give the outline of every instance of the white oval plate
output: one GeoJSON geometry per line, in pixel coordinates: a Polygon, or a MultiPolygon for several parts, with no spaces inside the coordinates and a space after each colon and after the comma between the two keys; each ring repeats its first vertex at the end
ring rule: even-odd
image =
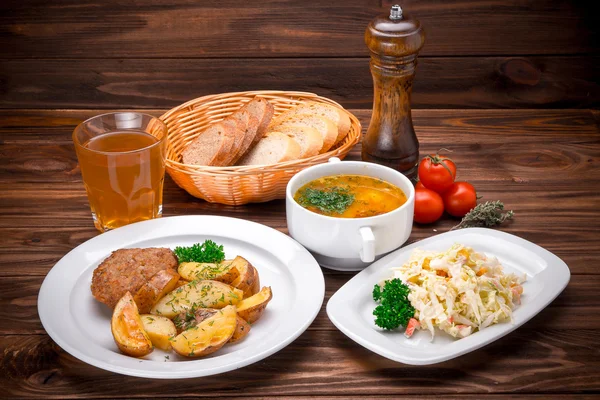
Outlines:
{"type": "Polygon", "coordinates": [[[85,362],[100,368],[122,374],[150,378],[186,378],[212,375],[240,368],[265,358],[287,346],[308,328],[320,310],[324,297],[324,278],[320,267],[310,253],[290,237],[269,227],[245,220],[214,216],[180,216],[151,220],[133,224],[100,235],[85,242],[64,256],[49,272],[42,285],[38,299],[38,311],[43,326],[52,339],[67,352],[85,362]],[[261,319],[255,323],[247,337],[238,343],[226,345],[218,351],[204,358],[196,359],[182,357],[156,349],[148,356],[142,359],[125,356],[118,351],[110,330],[111,310],[93,298],[90,288],[93,271],[112,251],[122,248],[187,246],[209,239],[223,245],[227,259],[239,255],[249,260],[258,269],[262,286],[272,286],[273,298],[261,319]]]}
{"type": "Polygon", "coordinates": [[[327,303],[327,314],[335,326],[350,338],[366,348],[389,359],[407,364],[418,365],[432,364],[448,360],[475,350],[500,338],[516,329],[537,314],[559,295],[569,282],[570,272],[567,265],[558,257],[537,245],[516,236],[496,230],[480,228],[470,228],[445,233],[417,242],[396,251],[379,260],[358,274],[335,293],[327,303]],[[446,250],[455,243],[459,243],[472,247],[476,251],[497,257],[503,266],[506,273],[527,274],[527,281],[523,284],[524,292],[521,298],[522,303],[513,312],[514,323],[502,322],[475,333],[465,338],[457,340],[438,330],[432,342],[429,331],[417,331],[409,340],[401,331],[385,331],[375,326],[372,313],[376,305],[372,297],[373,285],[391,277],[392,273],[391,268],[405,263],[415,248],[438,251],[446,250]]]}

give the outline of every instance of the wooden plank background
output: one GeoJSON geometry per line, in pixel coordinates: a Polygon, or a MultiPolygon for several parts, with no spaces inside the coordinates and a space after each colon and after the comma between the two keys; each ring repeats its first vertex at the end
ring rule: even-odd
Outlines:
{"type": "MultiPolygon", "coordinates": [[[[362,39],[369,19],[389,9],[393,1],[353,0],[313,0],[306,2],[287,0],[242,1],[152,0],[137,2],[114,0],[63,0],[59,2],[36,0],[3,0],[0,5],[0,108],[148,108],[171,107],[195,97],[218,92],[260,89],[307,90],[335,99],[350,108],[371,108],[372,84],[368,66],[368,51],[362,39]]],[[[593,108],[598,106],[600,97],[598,44],[600,37],[595,15],[584,2],[543,0],[397,0],[403,7],[422,21],[428,37],[420,58],[414,90],[414,108],[593,108]]]]}
{"type": "MultiPolygon", "coordinates": [[[[307,90],[335,99],[353,111],[367,127],[372,99],[372,85],[363,35],[369,19],[388,10],[395,0],[140,0],[1,0],[0,7],[0,247],[0,382],[1,396],[51,398],[167,398],[175,396],[324,396],[350,394],[364,398],[414,397],[477,398],[488,393],[544,399],[598,398],[600,305],[598,188],[600,182],[598,125],[600,100],[600,24],[588,1],[560,0],[397,0],[405,10],[422,20],[428,38],[419,59],[413,97],[414,119],[423,154],[451,145],[463,179],[471,182],[486,199],[502,199],[518,216],[502,229],[542,245],[568,262],[572,273],[570,284],[557,300],[520,329],[481,350],[447,362],[417,369],[391,362],[357,345],[332,326],[322,309],[312,326],[286,349],[250,367],[231,372],[228,379],[146,381],[105,372],[69,356],[45,334],[36,311],[37,294],[45,274],[64,254],[98,233],[93,227],[70,134],[78,122],[109,109],[144,109],[155,115],[190,99],[211,93],[262,89],[307,90]]],[[[286,233],[283,201],[234,207],[198,201],[165,178],[165,215],[216,214],[258,221],[286,233]]],[[[447,230],[456,222],[446,218],[432,226],[414,226],[410,242],[447,230]]],[[[349,275],[325,270],[327,285],[325,304],[331,295],[349,279],[349,275]]],[[[361,151],[358,145],[348,157],[358,159],[361,151]]]]}
{"type": "MultiPolygon", "coordinates": [[[[439,364],[417,367],[392,362],[356,344],[333,326],[324,312],[329,297],[355,274],[325,270],[326,292],[322,309],[307,331],[281,351],[250,366],[219,376],[181,380],[146,380],[114,374],[89,365],[67,354],[45,334],[36,309],[37,297],[43,279],[52,266],[70,250],[96,235],[70,135],[76,124],[102,111],[98,110],[0,110],[0,188],[0,231],[0,389],[0,397],[53,399],[178,398],[281,398],[319,396],[326,398],[399,398],[475,400],[480,398],[597,399],[600,388],[600,298],[597,294],[600,284],[600,224],[597,189],[600,185],[599,113],[588,110],[416,110],[413,115],[423,154],[451,146],[460,179],[472,182],[484,200],[501,199],[517,216],[499,229],[542,245],[568,263],[572,278],[563,293],[538,315],[510,334],[474,352],[439,364]]],[[[284,200],[235,207],[197,201],[166,177],[164,199],[166,216],[214,214],[260,222],[287,234],[284,200]]],[[[445,217],[431,225],[414,225],[409,243],[447,231],[458,221],[445,217]]],[[[365,127],[371,110],[351,110],[365,127]]],[[[360,159],[360,144],[350,151],[348,159],[360,159]]],[[[148,110],[157,116],[165,110],[148,110]]]]}

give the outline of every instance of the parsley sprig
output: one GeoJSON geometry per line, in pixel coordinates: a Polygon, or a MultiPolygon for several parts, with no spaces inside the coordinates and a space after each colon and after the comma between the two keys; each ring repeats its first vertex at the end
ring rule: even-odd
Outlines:
{"type": "Polygon", "coordinates": [[[225,255],[222,245],[218,245],[211,240],[206,240],[203,244],[197,243],[189,247],[176,247],[174,252],[177,257],[179,262],[219,263],[225,259],[225,255]]]}
{"type": "Polygon", "coordinates": [[[411,304],[407,297],[410,292],[410,288],[399,279],[395,278],[394,279],[386,281],[382,288],[376,284],[373,290],[373,299],[380,304],[374,309],[373,314],[376,317],[375,324],[380,327],[387,330],[392,330],[402,326],[406,327],[409,320],[415,315],[415,309],[411,304]]]}
{"type": "Polygon", "coordinates": [[[355,196],[346,188],[336,186],[326,190],[307,188],[301,193],[297,203],[304,207],[314,207],[325,213],[331,214],[334,213],[341,214],[354,202],[355,196]]]}

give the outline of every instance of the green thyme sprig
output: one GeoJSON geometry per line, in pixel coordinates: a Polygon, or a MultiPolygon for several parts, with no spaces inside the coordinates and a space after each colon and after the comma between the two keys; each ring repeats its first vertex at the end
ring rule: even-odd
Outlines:
{"type": "Polygon", "coordinates": [[[489,201],[484,203],[483,203],[476,206],[464,216],[460,223],[452,228],[452,230],[471,227],[493,227],[513,218],[515,213],[512,210],[504,211],[504,204],[500,201],[489,201]]]}

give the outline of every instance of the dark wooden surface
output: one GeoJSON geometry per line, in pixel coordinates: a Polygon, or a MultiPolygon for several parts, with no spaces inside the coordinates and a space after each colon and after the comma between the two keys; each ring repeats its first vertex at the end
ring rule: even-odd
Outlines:
{"type": "MultiPolygon", "coordinates": [[[[62,351],[45,333],[36,312],[37,293],[46,273],[68,251],[95,235],[70,136],[73,127],[87,117],[115,108],[140,108],[154,114],[198,96],[229,91],[268,89],[313,91],[353,109],[367,128],[372,98],[372,86],[363,34],[368,21],[397,1],[386,0],[241,1],[152,0],[137,2],[114,0],[7,0],[0,2],[0,302],[0,397],[40,398],[251,397],[430,398],[475,399],[486,393],[508,398],[594,398],[600,393],[600,271],[600,112],[591,109],[600,107],[599,34],[597,18],[587,2],[540,0],[399,0],[400,4],[423,22],[428,38],[419,60],[413,94],[413,116],[423,153],[451,147],[461,178],[473,183],[484,200],[502,199],[516,214],[516,219],[501,229],[540,244],[564,259],[573,273],[569,286],[548,308],[518,330],[495,343],[463,357],[434,366],[412,367],[394,363],[361,348],[334,328],[322,309],[314,323],[299,339],[280,352],[252,366],[217,377],[179,381],[152,381],[120,376],[84,364],[62,351]]],[[[165,189],[165,215],[213,214],[249,219],[286,232],[284,201],[233,207],[197,201],[167,178],[165,189]]],[[[432,226],[414,227],[410,243],[447,230],[457,221],[445,219],[432,226]]],[[[326,271],[326,300],[353,275],[326,271]]],[[[358,145],[349,157],[356,160],[361,152],[358,145]]]]}
{"type": "MultiPolygon", "coordinates": [[[[416,110],[413,117],[423,153],[445,147],[453,150],[452,156],[459,166],[459,178],[473,183],[484,200],[500,199],[517,214],[514,221],[500,228],[536,243],[559,255],[569,266],[573,277],[565,291],[540,314],[514,332],[492,344],[460,358],[432,366],[415,367],[394,363],[362,348],[338,331],[329,321],[323,309],[309,329],[284,350],[249,367],[215,377],[197,379],[157,381],[121,376],[86,365],[63,351],[45,333],[37,315],[36,298],[45,275],[60,258],[77,245],[98,234],[93,227],[70,135],[75,124],[101,110],[0,110],[0,304],[0,397],[41,398],[152,398],[237,396],[280,398],[316,396],[348,398],[479,398],[484,394],[504,395],[508,398],[592,398],[600,394],[600,271],[597,266],[600,259],[600,115],[596,110],[416,110]]],[[[215,214],[252,220],[286,232],[284,201],[233,207],[198,201],[166,179],[165,215],[215,214]]],[[[415,226],[409,242],[447,231],[456,221],[446,218],[431,226],[415,226]]],[[[354,275],[324,270],[326,282],[326,303],[330,296],[354,275]]],[[[355,110],[364,127],[368,126],[369,110],[355,110]]],[[[359,145],[351,152],[350,159],[359,158],[359,145]]],[[[160,116],[161,109],[149,111],[160,116]]]]}
{"type": "MultiPolygon", "coordinates": [[[[347,108],[371,108],[373,89],[368,58],[315,58],[311,59],[279,58],[270,60],[237,58],[233,59],[158,59],[40,60],[0,60],[0,108],[120,108],[124,107],[147,108],[169,108],[197,97],[214,93],[260,89],[269,90],[300,90],[314,92],[338,101],[347,108]]],[[[600,56],[550,56],[445,57],[424,57],[419,60],[414,86],[413,108],[583,108],[596,106],[600,97],[600,56]]]]}
{"type": "MultiPolygon", "coordinates": [[[[0,3],[0,108],[168,108],[202,95],[231,91],[270,89],[313,91],[338,101],[348,108],[371,108],[372,84],[368,66],[368,52],[363,37],[368,21],[376,15],[386,12],[395,0],[319,0],[304,2],[289,0],[239,1],[153,0],[141,2],[84,0],[5,0],[0,3]]],[[[426,31],[426,42],[420,56],[414,88],[413,108],[594,108],[600,105],[598,44],[600,37],[596,15],[585,2],[544,0],[404,0],[398,2],[421,21],[426,31]]]]}
{"type": "Polygon", "coordinates": [[[407,0],[400,1],[362,0],[315,0],[304,2],[274,0],[252,1],[220,0],[204,1],[184,0],[129,2],[114,0],[65,0],[53,3],[41,0],[6,0],[0,7],[0,19],[3,36],[0,40],[0,56],[26,58],[129,58],[183,58],[248,57],[253,58],[335,56],[364,56],[368,54],[362,36],[369,20],[380,13],[388,13],[392,4],[400,3],[405,11],[419,17],[426,28],[429,43],[423,51],[424,56],[484,55],[577,54],[596,52],[598,36],[596,16],[585,3],[573,1],[531,0],[482,1],[478,0],[407,0]]]}

